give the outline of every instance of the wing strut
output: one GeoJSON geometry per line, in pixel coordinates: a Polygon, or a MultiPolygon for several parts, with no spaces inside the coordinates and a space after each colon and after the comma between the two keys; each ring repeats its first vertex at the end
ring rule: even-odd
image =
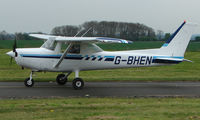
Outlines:
{"type": "Polygon", "coordinates": [[[91,26],[81,37],[85,36],[92,28],[91,26]]]}
{"type": "Polygon", "coordinates": [[[72,45],[73,44],[69,44],[67,48],[66,49],[57,63],[58,64],[55,64],[54,68],[60,67],[59,66],[63,60],[65,56],[66,56],[72,45]]]}

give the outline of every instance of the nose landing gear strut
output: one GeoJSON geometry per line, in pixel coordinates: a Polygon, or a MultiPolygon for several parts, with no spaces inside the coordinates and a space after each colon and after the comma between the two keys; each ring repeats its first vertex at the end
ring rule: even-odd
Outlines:
{"type": "Polygon", "coordinates": [[[34,81],[32,77],[33,73],[34,74],[33,70],[30,74],[30,77],[25,79],[24,84],[26,87],[32,87],[34,85],[34,81]]]}

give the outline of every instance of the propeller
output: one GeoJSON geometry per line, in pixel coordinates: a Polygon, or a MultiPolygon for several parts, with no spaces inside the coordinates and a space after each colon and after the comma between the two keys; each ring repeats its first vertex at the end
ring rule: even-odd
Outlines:
{"type": "Polygon", "coordinates": [[[12,65],[13,57],[11,57],[10,60],[10,65],[12,65]]]}
{"type": "Polygon", "coordinates": [[[17,44],[17,40],[15,36],[15,38],[13,48],[13,52],[15,53],[15,57],[19,56],[18,55],[17,50],[16,52],[17,44]]]}
{"type": "MultiPolygon", "coordinates": [[[[17,50],[16,52],[17,44],[17,40],[15,36],[13,47],[13,51],[12,49],[13,53],[15,53],[14,57],[17,57],[18,55],[17,50]]],[[[12,63],[13,57],[11,57],[10,62],[11,65],[12,63]]]]}

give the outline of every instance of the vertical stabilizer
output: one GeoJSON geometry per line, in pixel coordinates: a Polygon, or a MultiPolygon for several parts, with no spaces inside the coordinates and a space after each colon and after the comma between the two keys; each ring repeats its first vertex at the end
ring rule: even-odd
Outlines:
{"type": "Polygon", "coordinates": [[[160,54],[163,54],[171,56],[181,56],[183,57],[188,45],[192,35],[195,31],[196,29],[194,28],[197,28],[197,24],[189,23],[188,24],[185,20],[180,27],[174,32],[168,40],[160,49],[160,54]]]}

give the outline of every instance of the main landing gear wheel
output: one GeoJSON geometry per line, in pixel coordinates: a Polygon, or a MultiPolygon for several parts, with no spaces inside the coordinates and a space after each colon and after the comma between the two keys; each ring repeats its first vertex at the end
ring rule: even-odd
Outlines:
{"type": "Polygon", "coordinates": [[[83,88],[84,86],[84,81],[80,78],[75,78],[72,83],[72,85],[75,90],[79,90],[83,88]]]}
{"type": "Polygon", "coordinates": [[[26,87],[32,87],[34,85],[34,81],[35,80],[29,78],[25,79],[24,84],[26,87]]]}
{"type": "Polygon", "coordinates": [[[65,74],[59,74],[56,79],[56,82],[60,85],[65,85],[67,81],[67,78],[65,74]]]}

